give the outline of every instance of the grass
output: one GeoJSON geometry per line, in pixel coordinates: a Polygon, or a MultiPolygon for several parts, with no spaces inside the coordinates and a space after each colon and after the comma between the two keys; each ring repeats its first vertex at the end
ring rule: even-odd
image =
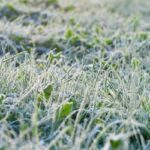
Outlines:
{"type": "Polygon", "coordinates": [[[28,150],[32,149],[41,150],[45,150],[49,149],[56,150],[67,150],[71,149],[78,150],[88,149],[93,150],[99,149],[108,150],[148,150],[150,146],[150,63],[150,46],[149,9],[150,3],[147,1],[134,0],[130,1],[126,0],[119,1],[115,0],[111,2],[102,0],[101,2],[95,0],[75,2],[65,0],[61,1],[53,0],[46,1],[18,0],[13,0],[10,2],[1,0],[0,5],[0,83],[0,150],[11,149],[28,150]]]}

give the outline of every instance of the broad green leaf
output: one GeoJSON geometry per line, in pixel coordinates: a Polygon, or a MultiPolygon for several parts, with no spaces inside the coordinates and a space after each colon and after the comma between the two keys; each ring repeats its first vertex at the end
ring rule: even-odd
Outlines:
{"type": "Polygon", "coordinates": [[[117,135],[112,137],[111,136],[110,143],[110,148],[113,150],[120,150],[122,147],[124,143],[124,140],[122,136],[124,135],[117,135]]]}
{"type": "Polygon", "coordinates": [[[72,29],[70,28],[68,28],[65,34],[65,38],[69,39],[73,37],[74,35],[74,33],[72,29]]]}
{"type": "Polygon", "coordinates": [[[81,40],[81,37],[78,35],[76,35],[72,37],[71,40],[71,44],[75,44],[81,40]]]}
{"type": "Polygon", "coordinates": [[[143,40],[141,41],[147,40],[148,36],[148,34],[143,32],[141,33],[140,34],[140,40],[143,40]]]}
{"type": "Polygon", "coordinates": [[[59,116],[58,114],[59,120],[62,120],[70,114],[72,110],[73,104],[73,102],[68,102],[64,104],[63,104],[59,111],[59,116]]]}
{"type": "Polygon", "coordinates": [[[107,45],[112,45],[113,44],[113,40],[108,38],[106,40],[105,38],[104,44],[107,45]]]}
{"type": "Polygon", "coordinates": [[[50,97],[53,90],[53,89],[52,85],[48,85],[43,91],[44,97],[48,100],[50,97]]]}
{"type": "Polygon", "coordinates": [[[112,150],[119,150],[119,147],[120,149],[123,143],[121,139],[116,139],[118,140],[110,140],[110,142],[112,150]]]}

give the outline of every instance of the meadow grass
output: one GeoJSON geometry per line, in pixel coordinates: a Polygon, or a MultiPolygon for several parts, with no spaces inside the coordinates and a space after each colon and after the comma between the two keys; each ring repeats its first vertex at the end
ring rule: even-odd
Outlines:
{"type": "Polygon", "coordinates": [[[54,0],[37,1],[27,0],[18,0],[6,1],[0,0],[0,7],[0,92],[0,150],[10,149],[13,150],[28,150],[32,149],[39,150],[95,150],[99,149],[108,150],[150,150],[150,48],[150,9],[149,11],[150,3],[145,0],[120,0],[107,1],[89,0],[75,1],[64,0],[60,1],[54,0]]]}

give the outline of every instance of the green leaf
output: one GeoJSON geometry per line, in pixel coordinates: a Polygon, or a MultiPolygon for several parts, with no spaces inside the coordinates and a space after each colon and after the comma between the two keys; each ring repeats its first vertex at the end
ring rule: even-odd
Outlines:
{"type": "Polygon", "coordinates": [[[132,67],[135,71],[136,70],[139,68],[140,64],[141,63],[139,59],[133,58],[131,62],[132,67]]]}
{"type": "Polygon", "coordinates": [[[66,6],[64,9],[65,12],[69,12],[74,10],[76,8],[72,5],[68,5],[70,6],[66,6]]]}
{"type": "Polygon", "coordinates": [[[14,7],[12,3],[8,3],[7,6],[7,8],[13,12],[17,12],[17,11],[14,7]]]}
{"type": "Polygon", "coordinates": [[[75,19],[74,18],[70,18],[69,21],[69,22],[71,25],[75,25],[76,23],[75,19]]]}
{"type": "Polygon", "coordinates": [[[16,42],[20,42],[25,40],[25,36],[24,38],[23,36],[18,34],[19,35],[15,34],[11,34],[10,36],[10,40],[11,39],[16,42]]]}
{"type": "Polygon", "coordinates": [[[108,38],[107,37],[104,41],[104,44],[107,45],[112,45],[113,44],[113,40],[108,38]]]}
{"type": "Polygon", "coordinates": [[[99,26],[95,26],[95,32],[98,34],[103,32],[103,29],[99,26]]]}
{"type": "Polygon", "coordinates": [[[118,139],[119,140],[110,140],[111,148],[114,150],[119,149],[122,145],[122,140],[118,139]]]}
{"type": "Polygon", "coordinates": [[[65,34],[65,38],[69,39],[73,37],[74,35],[74,33],[72,29],[70,28],[68,28],[65,34]]]}
{"type": "Polygon", "coordinates": [[[50,97],[53,90],[53,89],[52,85],[48,85],[43,91],[43,93],[46,100],[47,98],[47,101],[50,97]]]}
{"type": "Polygon", "coordinates": [[[53,54],[52,53],[49,55],[49,59],[51,63],[52,63],[54,59],[59,60],[61,57],[61,53],[53,54]]]}
{"type": "Polygon", "coordinates": [[[72,112],[73,102],[68,102],[64,104],[62,104],[64,105],[60,108],[58,118],[60,120],[62,120],[66,117],[72,112]]]}
{"type": "Polygon", "coordinates": [[[37,98],[38,102],[42,102],[44,98],[43,93],[39,93],[37,96],[37,98]]]}
{"type": "Polygon", "coordinates": [[[20,131],[23,131],[21,132],[25,131],[28,127],[29,129],[29,124],[28,123],[24,123],[20,125],[20,131]]]}
{"type": "Polygon", "coordinates": [[[58,0],[48,0],[48,5],[53,5],[58,3],[58,0]]]}
{"type": "Polygon", "coordinates": [[[19,0],[20,3],[27,4],[28,2],[28,0],[19,0]]]}
{"type": "Polygon", "coordinates": [[[110,140],[110,146],[112,150],[120,150],[122,147],[124,143],[124,140],[121,134],[121,136],[119,135],[115,135],[117,136],[113,136],[110,140]]]}
{"type": "Polygon", "coordinates": [[[148,39],[148,34],[143,32],[141,33],[140,34],[140,40],[142,40],[143,41],[148,39]]]}
{"type": "Polygon", "coordinates": [[[72,45],[76,44],[77,42],[81,41],[81,37],[78,35],[76,35],[72,37],[70,42],[71,42],[72,45]]]}
{"type": "Polygon", "coordinates": [[[5,98],[6,96],[4,94],[0,94],[0,104],[2,104],[2,102],[5,98]]]}

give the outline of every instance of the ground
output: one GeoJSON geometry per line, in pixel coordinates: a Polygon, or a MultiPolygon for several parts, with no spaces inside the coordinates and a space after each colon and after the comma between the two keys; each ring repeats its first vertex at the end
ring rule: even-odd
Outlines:
{"type": "Polygon", "coordinates": [[[0,0],[0,104],[0,150],[5,150],[9,149],[14,150],[28,150],[32,149],[39,150],[96,150],[100,149],[107,150],[150,150],[150,8],[150,2],[147,0],[100,0],[79,0],[81,1],[68,0],[0,0]]]}

